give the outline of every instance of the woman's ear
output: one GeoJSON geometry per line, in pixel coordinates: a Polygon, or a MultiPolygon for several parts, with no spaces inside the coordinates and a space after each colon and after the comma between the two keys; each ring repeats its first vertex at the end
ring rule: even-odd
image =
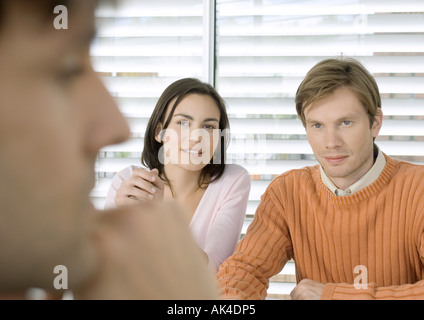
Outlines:
{"type": "Polygon", "coordinates": [[[160,143],[162,143],[162,136],[163,138],[162,129],[162,125],[163,124],[159,123],[156,128],[155,131],[155,140],[160,143]]]}

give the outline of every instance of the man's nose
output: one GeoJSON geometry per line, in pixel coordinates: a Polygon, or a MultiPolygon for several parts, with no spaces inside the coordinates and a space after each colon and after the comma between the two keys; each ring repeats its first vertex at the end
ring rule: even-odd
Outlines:
{"type": "Polygon", "coordinates": [[[332,128],[327,128],[327,130],[325,132],[324,139],[325,147],[328,149],[334,149],[340,147],[342,143],[341,144],[342,140],[339,133],[338,128],[330,127],[332,128]]]}

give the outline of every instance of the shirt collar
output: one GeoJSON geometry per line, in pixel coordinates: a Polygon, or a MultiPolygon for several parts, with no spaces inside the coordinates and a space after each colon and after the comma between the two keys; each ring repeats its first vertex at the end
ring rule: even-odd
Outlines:
{"type": "Polygon", "coordinates": [[[381,173],[384,169],[386,162],[384,155],[377,146],[378,154],[375,162],[372,167],[367,173],[351,186],[344,190],[337,188],[331,180],[327,175],[323,169],[321,165],[320,166],[321,177],[322,181],[327,188],[333,193],[337,196],[347,196],[352,194],[366,187],[375,181],[379,177],[381,173]]]}

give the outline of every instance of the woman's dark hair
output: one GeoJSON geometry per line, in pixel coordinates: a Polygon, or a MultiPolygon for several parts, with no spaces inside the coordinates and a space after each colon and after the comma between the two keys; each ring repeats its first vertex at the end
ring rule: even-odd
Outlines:
{"type": "Polygon", "coordinates": [[[205,183],[209,183],[217,179],[223,174],[225,167],[225,154],[229,139],[226,136],[229,130],[229,122],[225,103],[223,99],[211,85],[194,78],[184,78],[173,83],[167,87],[160,97],[152,114],[147,126],[144,139],[144,147],[141,158],[142,164],[151,169],[158,168],[160,176],[164,179],[166,184],[171,187],[171,191],[173,192],[170,182],[166,176],[164,168],[164,161],[160,159],[160,151],[162,144],[155,139],[158,125],[162,125],[162,130],[166,130],[170,122],[176,108],[185,96],[192,94],[197,94],[210,96],[215,101],[220,113],[219,130],[220,128],[220,140],[211,161],[203,168],[198,181],[199,187],[202,187],[205,183]],[[166,120],[165,116],[171,101],[176,99],[166,120]]]}

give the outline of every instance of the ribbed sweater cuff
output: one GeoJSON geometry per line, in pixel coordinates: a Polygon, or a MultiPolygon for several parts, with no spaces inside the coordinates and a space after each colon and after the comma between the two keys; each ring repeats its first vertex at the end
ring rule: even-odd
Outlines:
{"type": "Polygon", "coordinates": [[[336,284],[334,283],[329,283],[325,285],[324,288],[321,298],[321,300],[331,300],[333,299],[333,295],[334,291],[336,288],[336,284]]]}

